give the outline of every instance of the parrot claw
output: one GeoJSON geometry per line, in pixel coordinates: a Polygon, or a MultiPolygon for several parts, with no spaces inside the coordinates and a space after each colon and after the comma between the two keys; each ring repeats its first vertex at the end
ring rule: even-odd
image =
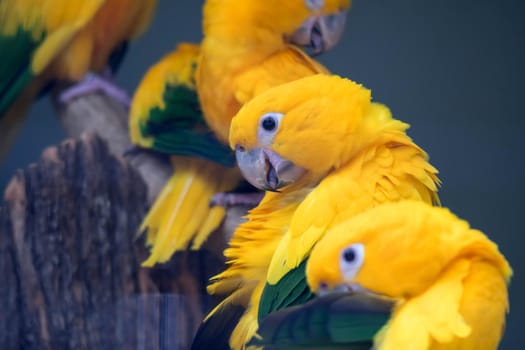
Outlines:
{"type": "Polygon", "coordinates": [[[128,93],[114,83],[111,78],[110,74],[104,72],[99,75],[94,73],[87,73],[85,78],[80,82],[68,88],[59,94],[59,102],[64,105],[73,100],[84,95],[96,92],[102,92],[122,104],[127,109],[129,109],[131,103],[131,99],[128,93]]]}
{"type": "Polygon", "coordinates": [[[221,206],[227,208],[237,206],[246,206],[253,207],[257,206],[263,197],[265,192],[257,192],[255,193],[216,193],[212,198],[210,202],[210,206],[221,206]]]}

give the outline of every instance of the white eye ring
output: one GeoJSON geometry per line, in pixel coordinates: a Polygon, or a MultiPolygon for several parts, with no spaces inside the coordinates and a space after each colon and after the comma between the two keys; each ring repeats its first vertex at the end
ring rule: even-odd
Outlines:
{"type": "Polygon", "coordinates": [[[258,140],[260,144],[266,146],[270,145],[273,141],[273,139],[279,128],[281,119],[285,115],[282,113],[274,112],[265,113],[260,119],[258,130],[258,140]]]}
{"type": "Polygon", "coordinates": [[[361,267],[363,263],[365,255],[364,244],[357,243],[349,246],[345,247],[341,250],[340,257],[340,269],[343,276],[346,280],[350,280],[354,279],[357,273],[361,267]]]}
{"type": "Polygon", "coordinates": [[[323,7],[324,5],[324,0],[305,0],[305,3],[308,8],[312,10],[317,10],[323,7]]]}

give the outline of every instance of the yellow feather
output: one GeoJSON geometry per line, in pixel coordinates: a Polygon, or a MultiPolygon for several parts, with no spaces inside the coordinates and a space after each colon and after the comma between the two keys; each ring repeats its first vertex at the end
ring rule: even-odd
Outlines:
{"type": "MultiPolygon", "coordinates": [[[[58,53],[63,51],[70,42],[79,29],[79,26],[71,27],[61,27],[49,36],[45,40],[35,53],[32,63],[32,69],[36,74],[40,74],[56,57],[58,53]]],[[[81,65],[82,69],[86,66],[85,62],[90,55],[91,57],[91,46],[85,53],[86,55],[82,61],[81,65]]],[[[84,49],[85,45],[90,46],[91,42],[85,42],[84,49]]],[[[78,39],[74,43],[81,43],[78,39]]]]}
{"type": "MultiPolygon", "coordinates": [[[[212,283],[208,288],[208,293],[219,295],[225,294],[231,296],[235,295],[236,291],[242,290],[249,298],[241,303],[247,310],[234,330],[230,339],[230,346],[234,349],[241,349],[248,339],[254,336],[257,328],[258,301],[266,283],[265,278],[269,262],[274,251],[287,226],[289,218],[295,210],[301,199],[311,190],[304,187],[291,196],[284,196],[278,193],[267,193],[259,205],[247,214],[248,221],[240,225],[234,233],[225,252],[229,265],[227,269],[212,279],[212,283]]],[[[209,316],[221,309],[219,308],[209,316]]]]}
{"type": "Polygon", "coordinates": [[[219,227],[226,213],[225,208],[221,206],[215,206],[210,209],[207,217],[197,233],[194,238],[191,248],[193,250],[199,250],[203,244],[209,236],[210,232],[212,232],[218,227],[219,227]]]}
{"type": "Polygon", "coordinates": [[[447,269],[444,273],[429,289],[422,294],[405,301],[395,310],[385,332],[382,336],[381,342],[377,343],[379,350],[393,350],[403,348],[410,343],[414,350],[427,350],[432,338],[441,343],[448,343],[456,337],[465,338],[470,334],[471,330],[460,313],[460,305],[463,288],[463,281],[470,269],[470,263],[466,260],[460,260],[447,269]],[[441,305],[437,309],[436,305],[441,305]]]}
{"type": "Polygon", "coordinates": [[[239,180],[236,170],[228,169],[210,162],[198,158],[174,157],[173,161],[176,167],[175,171],[152,208],[144,220],[142,226],[148,229],[148,241],[152,246],[151,256],[142,264],[147,267],[159,262],[166,262],[175,251],[186,248],[199,233],[199,242],[194,243],[197,247],[220,224],[224,211],[214,209],[209,207],[210,200],[215,193],[230,190],[233,183],[239,180]]]}

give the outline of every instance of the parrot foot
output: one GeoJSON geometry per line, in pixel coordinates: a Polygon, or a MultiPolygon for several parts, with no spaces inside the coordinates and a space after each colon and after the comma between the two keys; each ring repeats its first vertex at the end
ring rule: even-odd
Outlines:
{"type": "Polygon", "coordinates": [[[212,198],[210,202],[210,206],[221,206],[227,208],[237,206],[246,206],[253,207],[257,206],[264,196],[264,192],[257,192],[255,193],[216,193],[212,198]]]}
{"type": "Polygon", "coordinates": [[[127,92],[116,85],[112,79],[110,74],[104,72],[99,75],[94,73],[87,73],[85,78],[79,83],[73,85],[62,92],[59,97],[59,101],[61,104],[65,104],[79,97],[96,92],[101,92],[111,97],[123,105],[127,109],[129,109],[131,103],[131,99],[127,92]]]}

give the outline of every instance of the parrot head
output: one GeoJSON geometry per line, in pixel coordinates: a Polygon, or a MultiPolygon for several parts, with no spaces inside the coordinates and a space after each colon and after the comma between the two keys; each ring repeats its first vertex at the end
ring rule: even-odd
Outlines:
{"type": "Polygon", "coordinates": [[[312,54],[316,55],[329,50],[335,46],[339,41],[345,28],[347,12],[350,6],[350,1],[332,0],[303,0],[304,4],[309,11],[306,18],[297,29],[294,29],[292,33],[285,32],[285,39],[294,44],[310,49],[312,54]]]}
{"type": "Polygon", "coordinates": [[[366,109],[370,106],[370,91],[351,81],[337,76],[320,74],[304,78],[269,89],[245,104],[232,120],[230,131],[230,147],[235,150],[238,164],[245,178],[257,188],[272,191],[276,191],[304,177],[313,183],[317,182],[328,172],[346,162],[352,149],[354,133],[360,124],[366,109]]]}
{"type": "Polygon", "coordinates": [[[298,0],[276,1],[250,0],[207,0],[204,12],[204,29],[205,35],[209,35],[212,31],[222,33],[230,37],[235,36],[238,40],[241,35],[255,36],[262,39],[262,42],[268,42],[271,36],[308,49],[315,55],[326,51],[334,47],[340,39],[344,31],[347,13],[350,6],[350,0],[298,0]]]}
{"type": "MultiPolygon", "coordinates": [[[[435,281],[456,254],[454,246],[445,242],[444,237],[451,237],[450,232],[469,232],[467,223],[457,218],[446,209],[431,206],[423,202],[406,200],[399,202],[383,204],[352,218],[329,230],[321,241],[313,248],[306,269],[307,280],[311,290],[320,295],[342,291],[375,295],[399,300],[421,293],[435,281]]],[[[461,241],[470,235],[462,235],[461,241]]]]}

